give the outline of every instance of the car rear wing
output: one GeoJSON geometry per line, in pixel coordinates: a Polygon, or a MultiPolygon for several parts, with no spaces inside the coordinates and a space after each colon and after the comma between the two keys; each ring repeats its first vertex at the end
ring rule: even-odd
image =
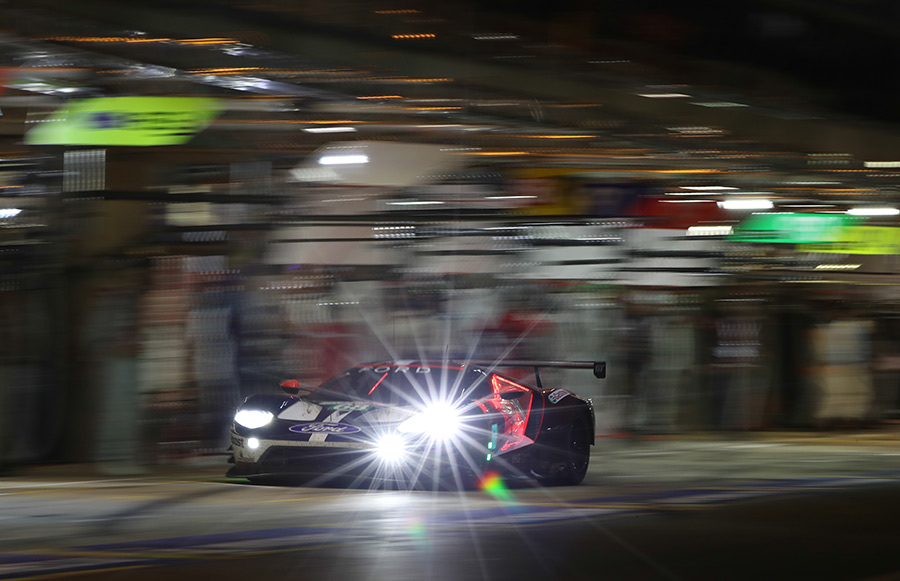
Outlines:
{"type": "Polygon", "coordinates": [[[511,368],[525,368],[530,367],[534,369],[536,384],[537,388],[543,388],[540,375],[540,368],[559,368],[592,369],[594,376],[599,379],[606,378],[606,361],[590,362],[592,361],[566,361],[544,360],[470,360],[469,363],[492,369],[500,367],[511,368]]]}

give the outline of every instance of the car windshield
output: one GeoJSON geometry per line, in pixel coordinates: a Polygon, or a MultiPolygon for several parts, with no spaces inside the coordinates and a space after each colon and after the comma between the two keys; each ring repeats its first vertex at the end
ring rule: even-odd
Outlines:
{"type": "Polygon", "coordinates": [[[467,401],[487,396],[491,393],[485,374],[479,371],[455,366],[418,364],[405,365],[393,363],[354,367],[324,383],[309,396],[314,401],[367,401],[395,405],[419,405],[433,401],[467,401]]]}

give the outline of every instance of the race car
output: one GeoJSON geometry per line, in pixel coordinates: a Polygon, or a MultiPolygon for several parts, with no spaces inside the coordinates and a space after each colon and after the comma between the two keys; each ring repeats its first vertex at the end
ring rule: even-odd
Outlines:
{"type": "Polygon", "coordinates": [[[349,368],[311,391],[302,388],[295,379],[280,383],[284,393],[258,394],[246,398],[235,413],[231,434],[230,477],[242,477],[254,482],[298,480],[314,485],[342,481],[351,485],[373,481],[398,483],[404,486],[474,487],[487,472],[553,484],[578,485],[586,476],[595,432],[593,404],[565,388],[543,388],[539,370],[550,367],[591,369],[596,378],[605,378],[606,362],[529,361],[465,361],[393,360],[362,364],[349,368]],[[524,370],[534,374],[534,385],[516,378],[524,370]]]}

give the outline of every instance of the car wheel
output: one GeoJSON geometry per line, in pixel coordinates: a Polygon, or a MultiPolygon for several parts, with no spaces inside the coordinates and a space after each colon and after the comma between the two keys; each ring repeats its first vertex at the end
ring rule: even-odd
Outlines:
{"type": "Polygon", "coordinates": [[[582,482],[586,475],[590,458],[590,449],[591,441],[589,423],[583,416],[577,416],[574,420],[569,432],[565,463],[561,479],[561,484],[576,485],[582,482]]]}

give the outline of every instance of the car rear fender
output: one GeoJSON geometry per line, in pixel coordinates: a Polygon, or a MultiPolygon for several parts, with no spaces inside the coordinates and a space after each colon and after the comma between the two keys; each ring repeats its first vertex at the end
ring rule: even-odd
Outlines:
{"type": "Polygon", "coordinates": [[[596,430],[595,419],[592,402],[580,398],[571,393],[555,402],[549,397],[552,393],[560,390],[548,390],[545,400],[544,413],[542,432],[557,434],[565,432],[574,425],[576,418],[583,417],[590,428],[590,444],[595,445],[595,434],[596,430]]]}

